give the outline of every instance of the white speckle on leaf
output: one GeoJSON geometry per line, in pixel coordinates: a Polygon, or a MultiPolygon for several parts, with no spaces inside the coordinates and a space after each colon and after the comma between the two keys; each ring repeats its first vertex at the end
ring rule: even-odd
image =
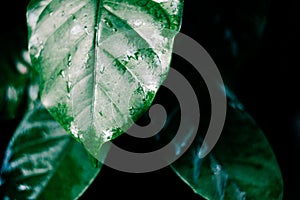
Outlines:
{"type": "Polygon", "coordinates": [[[74,137],[78,138],[78,130],[72,121],[70,125],[70,130],[74,137]]]}
{"type": "Polygon", "coordinates": [[[72,82],[71,81],[67,81],[67,92],[69,93],[71,89],[72,85],[72,82]]]}
{"type": "Polygon", "coordinates": [[[84,29],[86,34],[89,35],[90,32],[89,31],[87,26],[85,26],[84,29]]]}
{"type": "Polygon", "coordinates": [[[19,73],[20,72],[22,74],[26,74],[28,71],[27,67],[22,63],[19,61],[16,62],[16,67],[19,73]]]}
{"type": "Polygon", "coordinates": [[[30,186],[21,184],[21,186],[20,184],[17,188],[18,191],[23,191],[30,190],[31,187],[30,186]]]}
{"type": "Polygon", "coordinates": [[[84,140],[83,134],[80,134],[79,137],[80,140],[84,140]]]}
{"type": "Polygon", "coordinates": [[[113,134],[113,132],[112,131],[107,129],[108,130],[104,130],[103,132],[104,136],[104,138],[108,140],[111,139],[111,138],[113,134]]]}
{"type": "Polygon", "coordinates": [[[32,101],[34,101],[38,98],[39,86],[38,84],[34,84],[36,85],[31,85],[29,88],[29,95],[32,101]]]}
{"type": "Polygon", "coordinates": [[[135,56],[135,52],[136,54],[135,50],[131,49],[129,49],[126,53],[127,57],[130,58],[134,58],[135,56]]]}
{"type": "Polygon", "coordinates": [[[133,24],[135,27],[141,27],[139,26],[143,25],[143,21],[138,19],[134,21],[133,24]]]}
{"type": "Polygon", "coordinates": [[[31,61],[29,53],[27,50],[23,50],[22,53],[22,57],[25,62],[30,65],[31,65],[31,61]]]}
{"type": "Polygon", "coordinates": [[[106,66],[104,64],[100,64],[100,69],[99,71],[102,75],[104,73],[106,66]]]}
{"type": "Polygon", "coordinates": [[[9,86],[7,90],[7,97],[9,100],[16,101],[18,100],[18,96],[17,92],[15,88],[11,86],[9,86]]]}
{"type": "Polygon", "coordinates": [[[63,77],[61,78],[65,78],[65,71],[63,70],[61,70],[60,75],[63,77]]]}

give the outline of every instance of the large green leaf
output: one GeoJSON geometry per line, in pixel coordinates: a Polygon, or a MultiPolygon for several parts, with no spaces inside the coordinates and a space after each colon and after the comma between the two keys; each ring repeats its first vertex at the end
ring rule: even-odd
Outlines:
{"type": "Polygon", "coordinates": [[[184,155],[171,165],[172,168],[181,179],[192,188],[194,192],[209,200],[224,199],[236,200],[245,199],[282,199],[283,189],[283,184],[280,170],[277,161],[269,144],[262,131],[251,117],[247,114],[242,105],[229,90],[227,92],[229,105],[224,129],[220,138],[210,155],[202,159],[199,158],[199,151],[202,143],[200,137],[193,142],[192,146],[184,155]]]}
{"type": "Polygon", "coordinates": [[[27,18],[29,26],[29,48],[33,64],[40,74],[41,80],[41,96],[43,104],[60,124],[79,141],[83,142],[90,153],[96,157],[102,144],[116,137],[128,129],[150,105],[159,87],[166,77],[169,67],[172,52],[173,40],[180,27],[182,10],[182,0],[163,1],[159,0],[118,0],[114,1],[108,0],[32,0],[28,7],[27,18]]]}
{"type": "Polygon", "coordinates": [[[1,171],[0,184],[1,189],[8,199],[77,199],[89,186],[100,170],[100,166],[96,169],[91,163],[89,157],[83,146],[74,140],[51,116],[46,109],[39,105],[33,109],[28,111],[13,136],[7,148],[1,171]]]}

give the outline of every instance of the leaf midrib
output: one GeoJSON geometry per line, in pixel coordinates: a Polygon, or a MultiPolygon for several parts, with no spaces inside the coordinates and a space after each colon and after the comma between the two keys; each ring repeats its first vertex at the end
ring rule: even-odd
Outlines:
{"type": "Polygon", "coordinates": [[[92,75],[92,92],[93,96],[91,104],[91,108],[90,112],[91,116],[91,120],[92,126],[90,126],[90,130],[92,134],[93,128],[93,126],[96,130],[95,123],[95,118],[96,108],[95,103],[97,99],[97,84],[94,83],[97,83],[97,66],[98,60],[99,46],[98,42],[100,41],[101,35],[101,29],[102,31],[101,22],[101,17],[102,15],[101,8],[103,8],[103,0],[98,0],[97,2],[95,11],[96,13],[95,25],[97,26],[97,29],[95,29],[94,38],[94,65],[92,75]]]}

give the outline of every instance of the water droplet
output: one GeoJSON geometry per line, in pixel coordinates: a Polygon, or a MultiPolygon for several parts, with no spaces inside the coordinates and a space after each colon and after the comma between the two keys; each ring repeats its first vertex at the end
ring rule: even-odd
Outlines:
{"type": "Polygon", "coordinates": [[[100,67],[99,71],[102,75],[104,73],[105,69],[105,65],[101,64],[100,67]]]}
{"type": "MultiPolygon", "coordinates": [[[[156,66],[161,66],[161,59],[160,61],[159,57],[155,56],[157,57],[154,57],[152,63],[156,66]]],[[[149,65],[149,67],[150,67],[150,66],[149,65]]]]}
{"type": "Polygon", "coordinates": [[[83,134],[79,134],[79,138],[81,141],[85,141],[84,140],[83,134]]]}
{"type": "Polygon", "coordinates": [[[64,70],[60,70],[58,74],[59,75],[63,77],[61,78],[65,78],[65,71],[64,70]]]}
{"type": "Polygon", "coordinates": [[[18,93],[16,89],[14,87],[10,86],[7,88],[7,94],[6,92],[7,99],[11,101],[15,101],[15,103],[18,99],[18,93]]]}
{"type": "Polygon", "coordinates": [[[84,29],[87,35],[89,35],[89,31],[87,26],[84,26],[84,29]]]}
{"type": "Polygon", "coordinates": [[[53,12],[49,12],[51,13],[48,15],[52,16],[53,14],[53,12]]]}
{"type": "Polygon", "coordinates": [[[78,138],[79,134],[78,136],[78,130],[72,121],[70,125],[70,130],[74,137],[77,138],[78,138]]]}
{"type": "Polygon", "coordinates": [[[143,23],[143,21],[139,19],[137,21],[136,19],[133,23],[134,26],[136,27],[140,27],[143,23]]]}
{"type": "Polygon", "coordinates": [[[111,130],[107,129],[103,131],[103,138],[106,140],[110,140],[112,138],[113,132],[111,130]]]}
{"type": "Polygon", "coordinates": [[[38,97],[39,89],[39,85],[37,84],[33,84],[35,85],[30,85],[29,90],[29,96],[32,101],[35,101],[38,97]]]}
{"type": "Polygon", "coordinates": [[[29,53],[27,50],[23,50],[22,53],[22,59],[27,63],[30,65],[31,61],[29,53]]]}
{"type": "Polygon", "coordinates": [[[27,68],[22,62],[18,61],[16,63],[16,67],[19,73],[22,74],[27,74],[28,70],[27,68]]]}
{"type": "Polygon", "coordinates": [[[67,64],[69,68],[72,64],[72,55],[70,53],[68,56],[68,63],[67,64]]]}
{"type": "Polygon", "coordinates": [[[137,60],[138,60],[139,54],[139,52],[132,49],[129,49],[128,51],[127,49],[126,56],[125,60],[128,61],[132,59],[137,60]]]}
{"type": "Polygon", "coordinates": [[[72,55],[70,53],[68,56],[68,61],[71,61],[72,57],[72,55]]]}
{"type": "Polygon", "coordinates": [[[112,28],[113,33],[114,32],[117,32],[117,29],[116,28],[112,28]]]}
{"type": "Polygon", "coordinates": [[[65,11],[62,11],[61,14],[61,16],[64,16],[65,15],[65,11]]]}
{"type": "Polygon", "coordinates": [[[67,92],[70,93],[72,85],[72,82],[68,80],[67,83],[67,92]]]}
{"type": "Polygon", "coordinates": [[[76,16],[74,15],[72,15],[72,20],[75,21],[76,20],[76,16]]]}
{"type": "Polygon", "coordinates": [[[104,19],[103,21],[108,28],[113,28],[113,25],[109,19],[105,18],[104,19]]]}
{"type": "Polygon", "coordinates": [[[19,186],[18,184],[17,190],[20,191],[27,191],[31,189],[31,187],[27,185],[21,184],[19,186]]]}
{"type": "Polygon", "coordinates": [[[101,111],[100,112],[99,110],[99,114],[102,118],[103,114],[101,111]]]}

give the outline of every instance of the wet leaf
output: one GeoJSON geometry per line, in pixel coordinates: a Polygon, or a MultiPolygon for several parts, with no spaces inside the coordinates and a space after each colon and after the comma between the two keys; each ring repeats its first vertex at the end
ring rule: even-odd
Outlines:
{"type": "Polygon", "coordinates": [[[0,188],[5,194],[4,199],[77,199],[89,186],[100,170],[101,164],[98,169],[93,167],[83,146],[74,140],[51,116],[46,109],[40,105],[36,105],[34,109],[28,111],[15,132],[7,148],[1,171],[0,182],[0,188]]]}
{"type": "Polygon", "coordinates": [[[251,117],[244,109],[242,105],[233,94],[230,90],[227,91],[228,99],[228,109],[225,127],[217,144],[209,155],[203,159],[199,159],[199,152],[202,142],[199,136],[193,143],[190,149],[180,158],[171,167],[182,180],[191,187],[193,191],[207,199],[215,200],[218,199],[232,199],[236,200],[245,199],[282,199],[283,191],[283,183],[280,170],[275,156],[263,132],[251,117]]]}
{"type": "Polygon", "coordinates": [[[56,0],[38,1],[34,0],[28,6],[27,18],[29,29],[29,47],[32,61],[41,78],[41,98],[43,104],[63,127],[79,141],[83,143],[91,154],[96,158],[102,144],[117,137],[129,128],[151,104],[158,89],[166,77],[169,67],[172,52],[173,40],[181,25],[182,0],[163,1],[137,0],[98,1],[78,0],[68,0],[62,1],[56,0]]]}

